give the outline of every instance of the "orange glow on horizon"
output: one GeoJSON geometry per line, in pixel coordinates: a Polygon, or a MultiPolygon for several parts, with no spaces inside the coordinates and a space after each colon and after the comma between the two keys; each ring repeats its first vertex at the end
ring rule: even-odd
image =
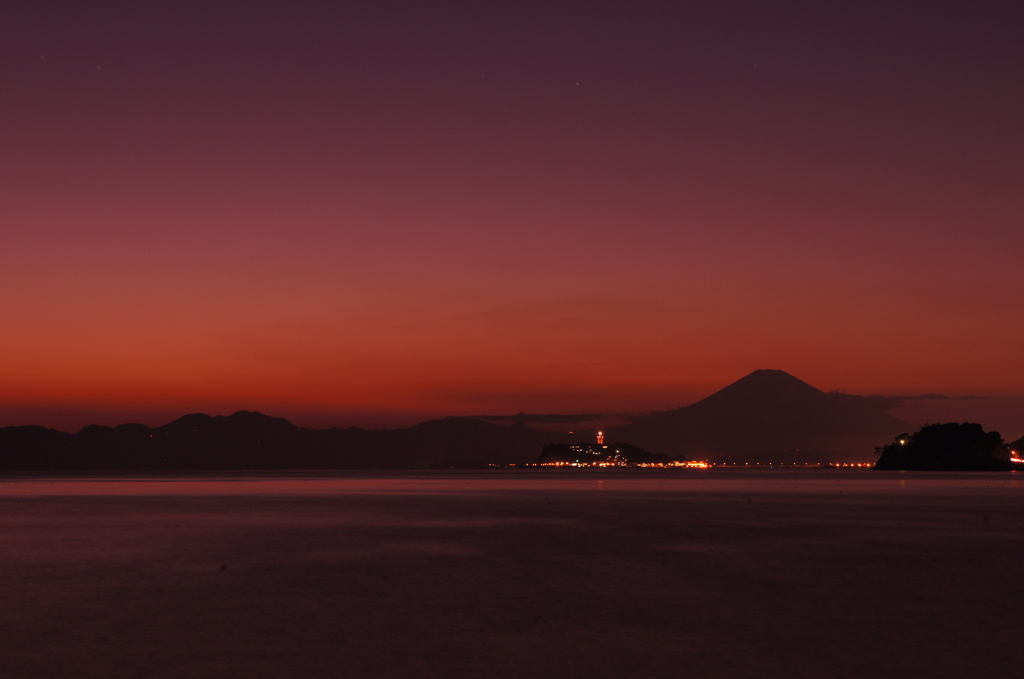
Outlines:
{"type": "Polygon", "coordinates": [[[252,13],[242,22],[228,4],[200,3],[169,23],[158,3],[138,3],[134,12],[23,4],[16,21],[0,26],[13,50],[5,78],[3,179],[0,309],[0,425],[31,423],[32,413],[159,413],[243,409],[324,418],[496,413],[639,412],[684,407],[759,368],[782,369],[820,389],[867,395],[984,397],[911,400],[899,412],[919,424],[934,418],[975,419],[1016,436],[1024,423],[1022,287],[1014,264],[1024,252],[1024,205],[1020,198],[1019,64],[1016,10],[955,8],[922,24],[864,3],[825,3],[813,13],[670,3],[649,12],[623,8],[576,17],[570,9],[517,3],[487,10],[495,21],[485,31],[474,13],[431,11],[397,50],[395,13],[372,4],[318,3],[314,11],[252,13]],[[864,27],[866,40],[849,41],[851,25],[864,27]],[[753,25],[767,40],[748,40],[753,25]]]}

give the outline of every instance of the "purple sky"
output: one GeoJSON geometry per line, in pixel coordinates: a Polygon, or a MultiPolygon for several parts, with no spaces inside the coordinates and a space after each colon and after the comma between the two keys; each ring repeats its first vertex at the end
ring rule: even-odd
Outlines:
{"type": "Polygon", "coordinates": [[[71,429],[89,421],[161,423],[184,412],[256,409],[311,425],[400,424],[435,415],[513,412],[631,412],[684,406],[757,368],[781,368],[822,389],[885,395],[981,395],[985,399],[911,401],[901,413],[915,421],[974,419],[1013,438],[1024,434],[1019,263],[1024,250],[1024,48],[1024,6],[1016,2],[688,2],[667,10],[661,3],[492,3],[182,2],[39,2],[8,3],[0,9],[1,308],[0,425],[39,423],[71,429]]]}

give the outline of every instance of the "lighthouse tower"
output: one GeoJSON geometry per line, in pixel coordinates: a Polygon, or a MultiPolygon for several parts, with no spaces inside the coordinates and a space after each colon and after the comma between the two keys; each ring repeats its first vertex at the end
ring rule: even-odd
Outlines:
{"type": "Polygon", "coordinates": [[[604,443],[604,432],[602,431],[598,431],[596,435],[596,441],[598,445],[603,445],[604,443]]]}

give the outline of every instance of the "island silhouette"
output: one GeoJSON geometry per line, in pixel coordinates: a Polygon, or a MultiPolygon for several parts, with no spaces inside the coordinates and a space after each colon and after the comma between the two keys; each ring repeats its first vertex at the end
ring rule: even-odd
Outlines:
{"type": "Polygon", "coordinates": [[[986,432],[979,423],[942,423],[925,426],[912,435],[904,434],[897,436],[893,442],[878,449],[879,457],[875,469],[896,470],[952,471],[1003,471],[1015,468],[1019,463],[1011,454],[1011,448],[1007,446],[998,432],[986,432]]]}

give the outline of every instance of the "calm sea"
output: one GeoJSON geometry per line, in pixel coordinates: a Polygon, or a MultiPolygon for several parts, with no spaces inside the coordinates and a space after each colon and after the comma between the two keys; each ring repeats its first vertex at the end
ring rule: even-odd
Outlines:
{"type": "Polygon", "coordinates": [[[1018,673],[1024,628],[1024,474],[918,474],[850,470],[748,471],[736,470],[505,470],[473,472],[62,477],[6,477],[0,480],[1,677],[960,677],[1018,673]]]}

